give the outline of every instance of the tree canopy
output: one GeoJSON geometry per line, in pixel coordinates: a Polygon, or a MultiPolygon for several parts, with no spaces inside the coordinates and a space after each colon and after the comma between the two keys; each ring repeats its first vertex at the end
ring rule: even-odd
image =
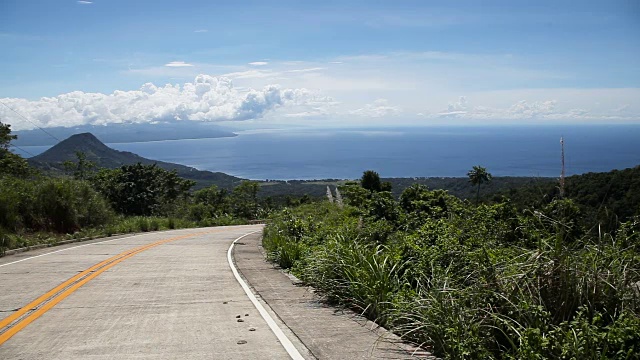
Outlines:
{"type": "Polygon", "coordinates": [[[382,185],[379,174],[372,170],[368,170],[363,173],[360,183],[363,188],[368,190],[372,192],[378,192],[382,190],[382,185]]]}
{"type": "Polygon", "coordinates": [[[184,179],[179,177],[175,171],[167,171],[155,165],[143,165],[139,163],[132,165],[125,165],[117,169],[102,169],[93,178],[94,186],[109,200],[116,211],[128,215],[152,215],[167,214],[175,206],[175,202],[181,198],[186,198],[189,194],[189,189],[195,185],[194,181],[184,179]]]}
{"type": "Polygon", "coordinates": [[[6,174],[21,177],[25,177],[31,174],[32,170],[29,166],[25,159],[18,155],[11,152],[9,149],[13,140],[17,139],[17,135],[12,135],[10,125],[0,122],[0,175],[6,174]]]}

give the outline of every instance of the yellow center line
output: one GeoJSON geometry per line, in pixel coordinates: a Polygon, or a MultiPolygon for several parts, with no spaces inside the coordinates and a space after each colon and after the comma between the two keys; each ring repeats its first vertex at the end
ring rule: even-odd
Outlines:
{"type": "Polygon", "coordinates": [[[4,319],[0,323],[0,331],[30,311],[35,310],[27,316],[16,323],[0,335],[0,345],[1,345],[22,329],[45,313],[61,301],[70,295],[82,286],[103,272],[109,269],[119,263],[139,253],[165,243],[200,235],[221,231],[222,230],[212,230],[212,231],[193,233],[161,240],[132,249],[123,252],[99,263],[94,265],[69,279],[4,319]]]}

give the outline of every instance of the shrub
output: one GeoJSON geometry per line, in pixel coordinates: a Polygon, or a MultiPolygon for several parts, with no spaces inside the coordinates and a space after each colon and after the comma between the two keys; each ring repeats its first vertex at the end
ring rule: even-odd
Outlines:
{"type": "Polygon", "coordinates": [[[61,233],[72,233],[83,227],[99,226],[107,223],[113,218],[113,214],[105,200],[85,182],[67,179],[47,179],[30,180],[2,177],[0,181],[0,225],[14,232],[26,229],[50,231],[55,231],[61,233]]]}

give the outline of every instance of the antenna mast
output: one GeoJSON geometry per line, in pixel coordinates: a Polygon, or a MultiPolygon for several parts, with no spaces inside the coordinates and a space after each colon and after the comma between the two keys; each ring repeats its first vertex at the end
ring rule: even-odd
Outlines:
{"type": "Polygon", "coordinates": [[[560,199],[564,198],[565,182],[565,160],[564,145],[564,141],[562,136],[560,140],[561,148],[561,157],[562,167],[560,181],[560,199]]]}

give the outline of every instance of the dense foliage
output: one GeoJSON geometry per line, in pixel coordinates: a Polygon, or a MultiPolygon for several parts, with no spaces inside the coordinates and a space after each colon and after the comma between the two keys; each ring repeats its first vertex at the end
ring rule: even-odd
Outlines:
{"type": "MultiPolygon", "coordinates": [[[[589,173],[567,177],[565,183],[565,197],[571,199],[579,209],[582,215],[576,219],[582,227],[589,229],[594,235],[600,232],[615,232],[620,224],[640,214],[640,166],[628,169],[599,173],[589,173]]],[[[512,200],[513,204],[521,210],[528,208],[546,206],[559,196],[559,189],[556,183],[539,183],[510,189],[487,197],[487,201],[500,201],[504,195],[512,200]]]]}
{"type": "Polygon", "coordinates": [[[69,179],[60,179],[40,178],[32,180],[26,180],[3,175],[0,179],[0,226],[11,232],[18,232],[25,228],[34,231],[52,231],[64,233],[71,233],[83,227],[98,226],[106,223],[111,220],[114,214],[106,201],[86,182],[69,179]]]}
{"type": "Polygon", "coordinates": [[[586,228],[581,208],[569,199],[549,199],[535,207],[519,208],[507,199],[491,204],[474,205],[441,191],[431,191],[419,184],[405,190],[397,202],[389,192],[371,192],[355,182],[340,188],[347,204],[343,207],[328,202],[286,210],[274,215],[265,230],[264,245],[270,259],[291,270],[307,283],[319,289],[329,301],[357,309],[380,324],[389,327],[404,338],[429,347],[436,355],[451,359],[623,359],[638,358],[640,348],[640,219],[631,217],[617,226],[615,232],[603,232],[595,235],[586,228]]]}
{"type": "Polygon", "coordinates": [[[21,157],[9,151],[10,142],[16,139],[16,136],[11,134],[10,125],[4,124],[0,122],[0,175],[9,175],[21,177],[25,177],[31,175],[31,170],[25,160],[21,157]]]}
{"type": "Polygon", "coordinates": [[[172,211],[177,201],[186,199],[189,194],[189,189],[196,183],[180,178],[175,171],[168,171],[153,165],[143,165],[139,163],[134,165],[126,165],[116,169],[101,169],[92,179],[95,188],[108,199],[117,212],[127,215],[141,215],[145,216],[156,215],[167,215],[172,211]]]}

